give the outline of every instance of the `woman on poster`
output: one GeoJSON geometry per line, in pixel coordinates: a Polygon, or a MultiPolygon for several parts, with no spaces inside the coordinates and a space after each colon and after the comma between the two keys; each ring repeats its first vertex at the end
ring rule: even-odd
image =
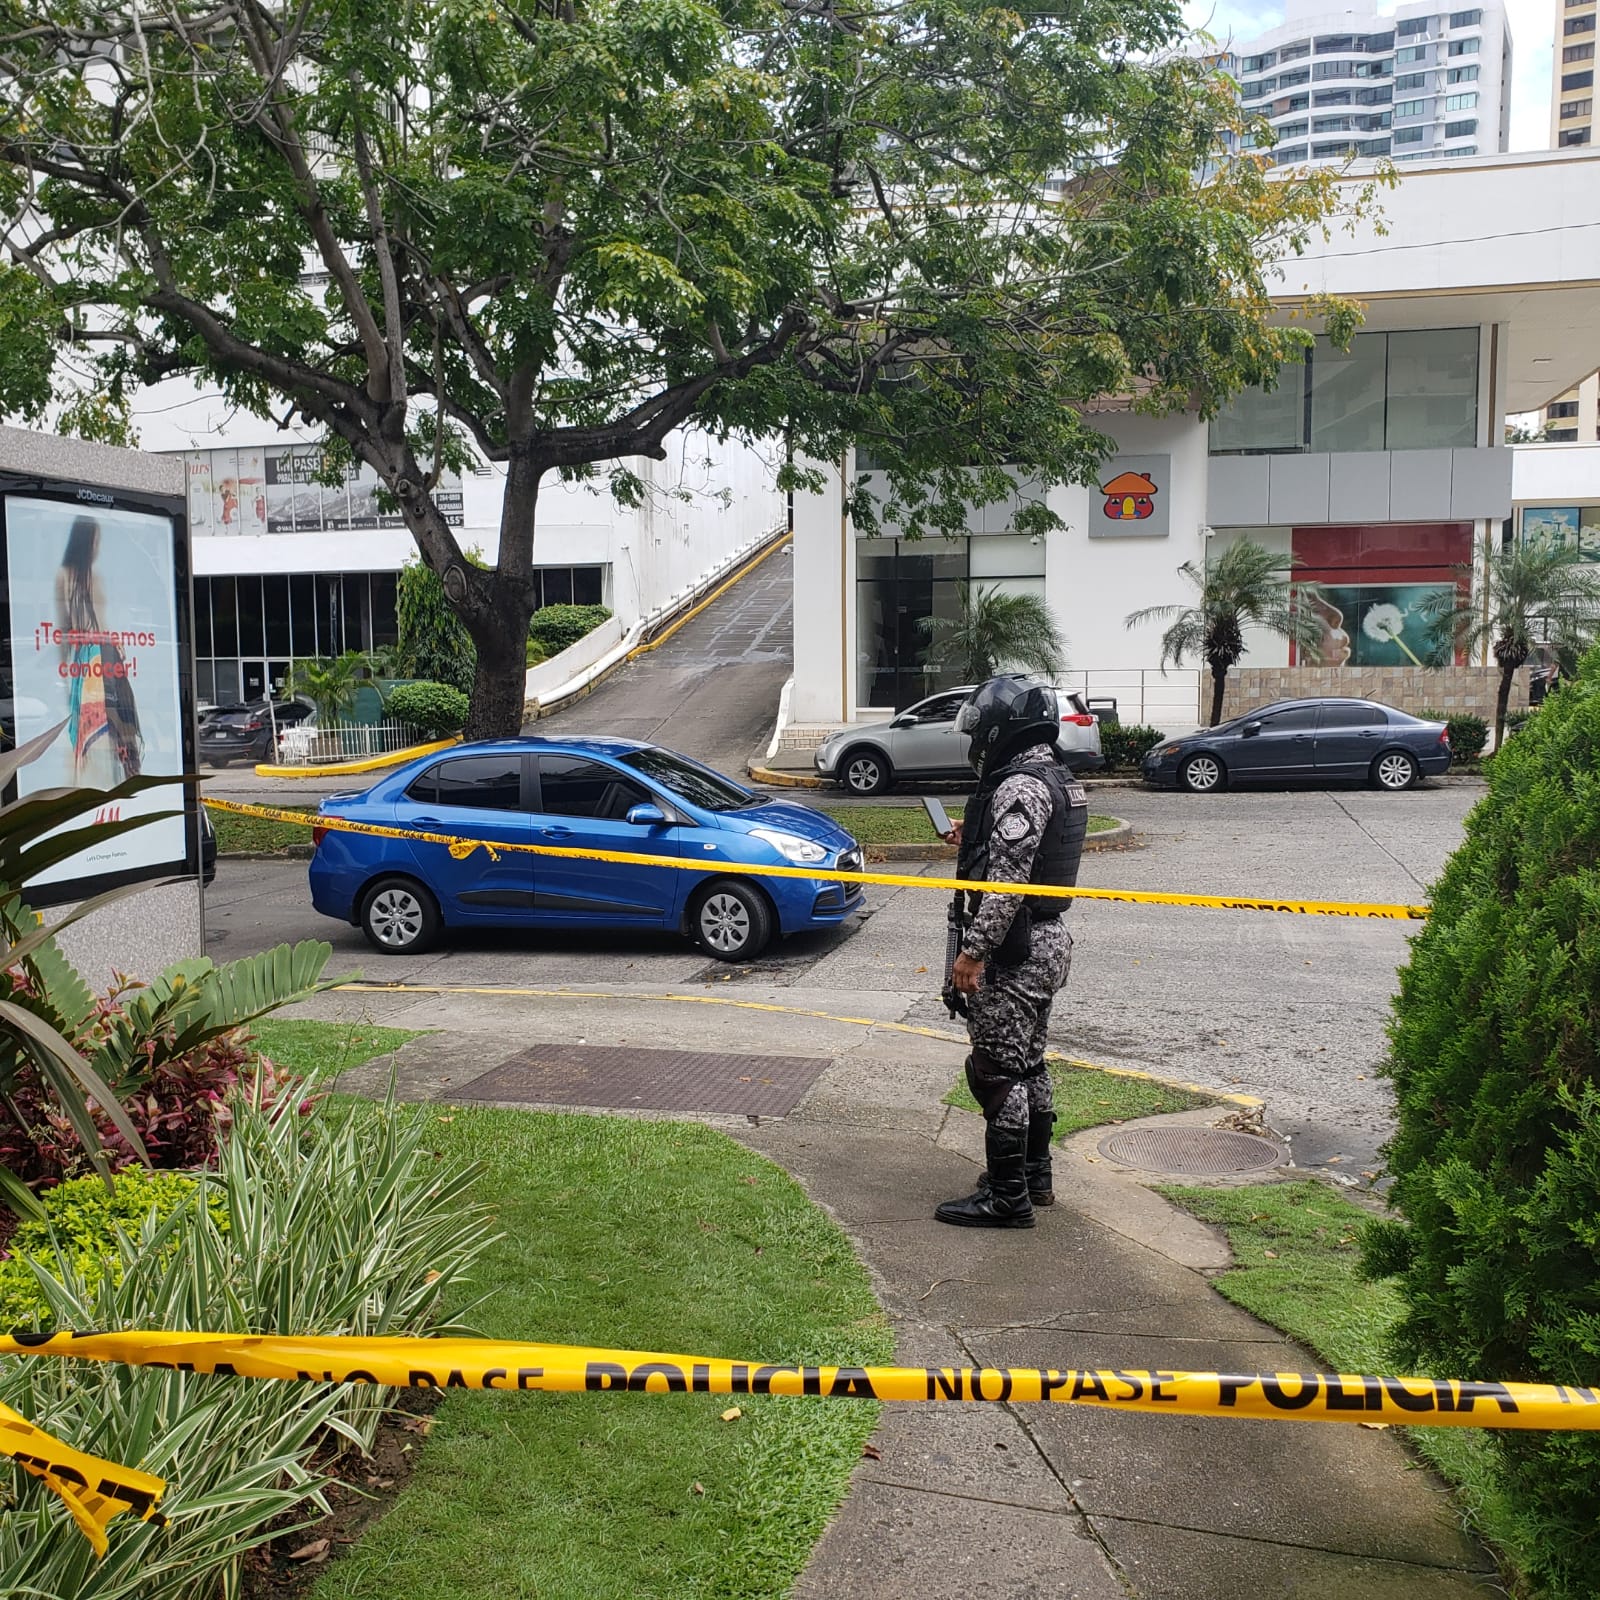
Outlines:
{"type": "Polygon", "coordinates": [[[68,736],[72,785],[106,789],[141,773],[143,744],[136,702],[124,655],[100,622],[105,612],[104,594],[95,566],[101,533],[98,521],[82,515],[73,521],[55,584],[57,613],[61,620],[63,661],[68,685],[68,736]]]}

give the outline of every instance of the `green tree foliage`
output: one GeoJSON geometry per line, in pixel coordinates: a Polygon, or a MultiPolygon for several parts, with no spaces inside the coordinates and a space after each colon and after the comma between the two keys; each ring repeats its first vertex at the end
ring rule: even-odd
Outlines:
{"type": "Polygon", "coordinates": [[[534,613],[529,628],[529,639],[540,646],[547,657],[556,655],[574,644],[613,615],[604,605],[575,605],[558,603],[543,607],[534,613]]]}
{"type": "MultiPolygon", "coordinates": [[[[465,694],[470,693],[475,678],[476,650],[471,636],[445,595],[444,586],[435,570],[420,561],[408,561],[400,570],[397,586],[397,613],[400,664],[405,675],[449,685],[465,694]]],[[[468,551],[465,558],[471,563],[474,554],[468,551]]]]}
{"type": "Polygon", "coordinates": [[[1452,714],[1430,709],[1416,713],[1422,718],[1446,724],[1453,756],[1458,761],[1474,760],[1481,755],[1488,741],[1489,725],[1485,719],[1469,713],[1452,714]]]}
{"type": "MultiPolygon", "coordinates": [[[[13,307],[39,284],[108,390],[189,372],[249,413],[321,427],[333,466],[356,458],[376,472],[477,647],[470,734],[510,733],[519,725],[539,486],[546,478],[607,476],[624,496],[640,492],[629,458],[661,458],[674,428],[791,439],[799,461],[783,485],[822,484],[820,462],[864,439],[883,473],[853,496],[856,519],[957,530],[971,502],[1011,501],[1018,485],[1091,480],[1110,446],[1076,402],[1104,392],[1137,393],[1140,410],[1212,409],[1242,384],[1271,381],[1312,332],[1273,320],[1261,263],[1298,247],[1334,211],[1364,200],[1324,171],[1269,179],[1265,162],[1218,160],[1240,120],[1233,88],[1185,51],[1177,0],[1088,0],[1020,12],[964,0],[935,7],[895,0],[861,14],[795,0],[414,1],[397,7],[356,0],[168,0],[154,13],[119,0],[11,0],[0,15],[0,241],[29,273],[0,285],[13,307]],[[505,475],[496,565],[469,563],[434,494],[468,440],[505,475]]],[[[26,402],[41,362],[31,359],[0,407],[26,402]]],[[[1037,532],[1055,521],[1035,495],[1017,519],[1037,532]]],[[[1354,325],[1351,307],[1328,306],[1336,337],[1354,325]]]]}
{"type": "MultiPolygon", "coordinates": [[[[1594,1386],[1600,1378],[1600,879],[1600,650],[1587,656],[1578,680],[1554,695],[1494,759],[1488,797],[1470,814],[1466,838],[1433,890],[1431,913],[1403,970],[1391,1028],[1391,1071],[1399,1120],[1387,1153],[1395,1179],[1391,1201],[1408,1221],[1377,1224],[1366,1242],[1367,1266],[1377,1275],[1397,1274],[1406,1309],[1398,1331],[1397,1359],[1442,1374],[1594,1386]]],[[[1600,1592],[1600,1436],[1577,1433],[1495,1435],[1552,1595],[1584,1600],[1600,1592]]]]}
{"type": "Polygon", "coordinates": [[[1470,655],[1486,644],[1500,670],[1495,719],[1496,748],[1502,743],[1515,672],[1546,642],[1569,668],[1600,631],[1600,574],[1573,549],[1515,541],[1491,552],[1474,596],[1470,568],[1461,569],[1462,584],[1429,597],[1424,604],[1440,646],[1470,655]]]}
{"type": "Polygon", "coordinates": [[[1245,653],[1244,628],[1261,627],[1306,649],[1314,648],[1322,636],[1322,627],[1311,607],[1296,601],[1316,599],[1316,585],[1289,581],[1296,558],[1272,551],[1249,539],[1240,539],[1230,544],[1219,558],[1207,560],[1203,568],[1186,561],[1178,569],[1197,591],[1196,603],[1148,608],[1129,614],[1124,623],[1130,628],[1161,621],[1169,623],[1161,639],[1161,666],[1181,666],[1189,655],[1204,662],[1213,679],[1209,724],[1214,727],[1221,717],[1227,673],[1245,653]]]}
{"type": "Polygon", "coordinates": [[[1054,679],[1066,664],[1065,642],[1054,617],[1041,597],[960,583],[958,587],[959,612],[955,618],[929,617],[920,624],[931,644],[929,662],[966,682],[979,683],[1003,668],[1034,672],[1054,679]]]}
{"type": "Polygon", "coordinates": [[[464,726],[468,711],[468,699],[464,692],[448,684],[427,681],[399,685],[390,692],[386,707],[390,716],[427,737],[434,738],[457,732],[464,726]]]}

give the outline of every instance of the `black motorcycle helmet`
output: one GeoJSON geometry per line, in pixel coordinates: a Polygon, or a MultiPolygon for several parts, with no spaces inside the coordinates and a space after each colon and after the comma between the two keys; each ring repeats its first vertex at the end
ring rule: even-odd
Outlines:
{"type": "Polygon", "coordinates": [[[1011,753],[1031,743],[1058,742],[1060,734],[1060,708],[1056,689],[1020,674],[1000,674],[985,681],[962,707],[957,717],[956,730],[969,736],[968,762],[980,777],[1011,753]]]}

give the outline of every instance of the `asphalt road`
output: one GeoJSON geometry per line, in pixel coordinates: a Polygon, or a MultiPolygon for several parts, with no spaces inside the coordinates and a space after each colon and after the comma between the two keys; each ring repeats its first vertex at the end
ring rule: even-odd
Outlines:
{"type": "MultiPolygon", "coordinates": [[[[1053,1042],[1069,1055],[1262,1097],[1273,1125],[1292,1137],[1297,1161],[1352,1180],[1376,1169],[1376,1153],[1388,1127],[1390,1098],[1379,1073],[1388,1008],[1412,924],[1082,902],[1071,914],[1077,944],[1072,977],[1055,1010],[1053,1042]]],[[[380,957],[354,929],[317,916],[309,907],[303,863],[223,861],[207,905],[211,952],[221,960],[308,936],[332,941],[337,971],[361,968],[370,979],[561,988],[605,984],[682,989],[704,983],[726,994],[744,986],[793,990],[793,1004],[843,1011],[855,996],[892,991],[917,995],[904,1020],[950,1027],[937,993],[947,899],[937,891],[871,889],[866,913],[844,932],[790,941],[753,970],[724,968],[667,935],[474,934],[421,958],[380,957]]],[[[1206,797],[1120,788],[1097,790],[1093,805],[1134,822],[1139,847],[1086,855],[1082,883],[1105,887],[1274,897],[1419,903],[1454,845],[1480,787],[1458,782],[1392,795],[1363,790],[1238,792],[1206,797]]]]}

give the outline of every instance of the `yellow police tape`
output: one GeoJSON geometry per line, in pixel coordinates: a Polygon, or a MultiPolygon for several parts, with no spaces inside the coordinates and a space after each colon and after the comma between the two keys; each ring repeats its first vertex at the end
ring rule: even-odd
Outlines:
{"type": "Polygon", "coordinates": [[[496,860],[502,851],[566,859],[589,860],[685,871],[734,873],[742,877],[769,877],[855,884],[1119,902],[1404,921],[1426,919],[1428,906],[1216,896],[984,881],[905,874],[853,872],[834,869],[756,864],[712,858],[673,857],[641,853],[460,838],[454,835],[358,822],[325,814],[292,811],[206,797],[203,804],[216,811],[325,829],[440,844],[456,859],[464,859],[480,848],[496,860]]]}
{"type": "Polygon", "coordinates": [[[64,1501],[71,1516],[100,1557],[108,1550],[106,1526],[119,1513],[132,1512],[142,1520],[165,1523],[156,1506],[166,1486],[161,1478],[79,1452],[0,1404],[0,1452],[40,1479],[64,1501]]]}
{"type": "Polygon", "coordinates": [[[446,1389],[776,1395],[938,1402],[1051,1402],[1180,1415],[1232,1418],[1398,1423],[1559,1431],[1600,1429],[1600,1396],[1593,1389],[1543,1384],[1362,1375],[1198,1372],[1102,1369],[814,1366],[475,1338],[268,1336],[194,1332],[128,1331],[0,1335],[0,1354],[61,1356],[253,1378],[446,1389]]]}

